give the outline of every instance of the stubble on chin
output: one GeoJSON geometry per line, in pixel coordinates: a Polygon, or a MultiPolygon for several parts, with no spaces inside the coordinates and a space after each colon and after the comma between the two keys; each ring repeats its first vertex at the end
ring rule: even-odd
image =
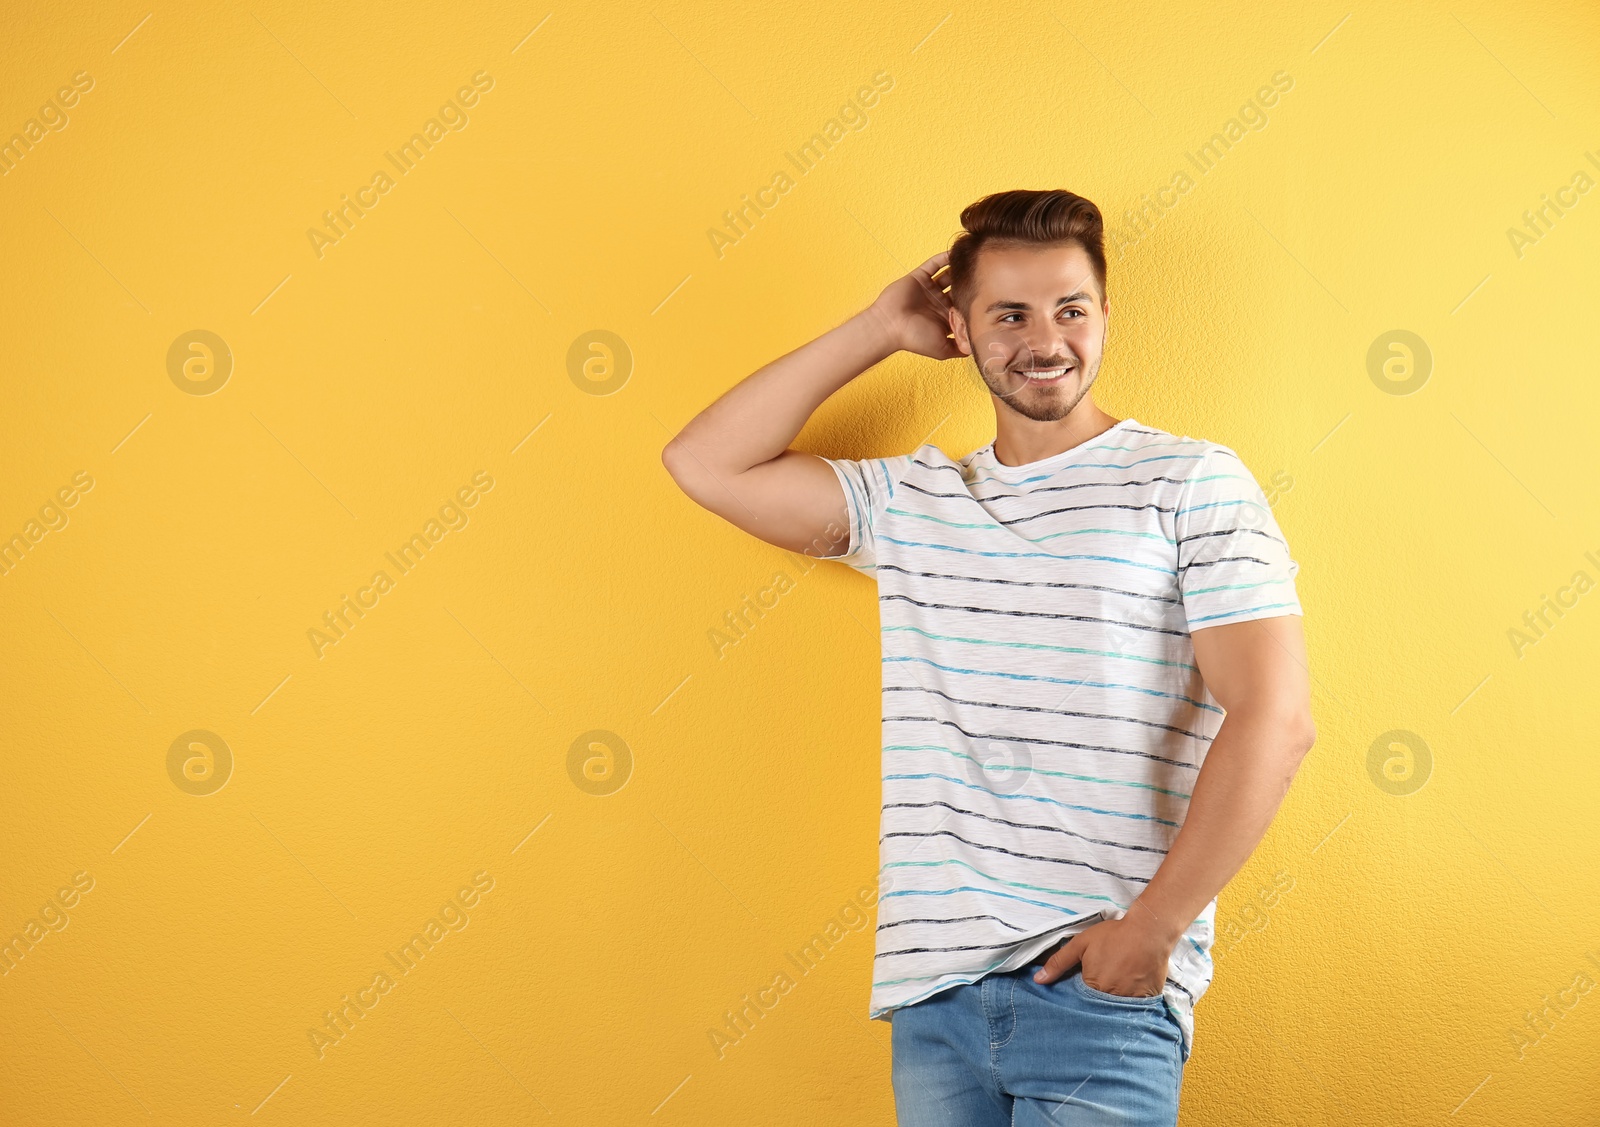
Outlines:
{"type": "MultiPolygon", "coordinates": [[[[1051,389],[1030,389],[1024,385],[1008,395],[990,388],[991,392],[1015,413],[1037,422],[1055,422],[1069,415],[1088,394],[1094,378],[1092,377],[1072,387],[1059,387],[1051,389]]],[[[1007,373],[1014,380],[1024,380],[1020,374],[1007,373]]]]}

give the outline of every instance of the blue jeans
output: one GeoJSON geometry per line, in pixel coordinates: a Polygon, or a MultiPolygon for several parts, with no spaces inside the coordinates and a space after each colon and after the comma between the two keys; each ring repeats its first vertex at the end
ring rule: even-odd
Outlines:
{"type": "Polygon", "coordinates": [[[899,1127],[1173,1127],[1176,1123],[1183,1068],[1181,1029],[1159,995],[1146,998],[1116,996],[1084,985],[1079,966],[1048,986],[1032,981],[1038,964],[950,988],[891,1014],[892,1079],[899,1127]]]}

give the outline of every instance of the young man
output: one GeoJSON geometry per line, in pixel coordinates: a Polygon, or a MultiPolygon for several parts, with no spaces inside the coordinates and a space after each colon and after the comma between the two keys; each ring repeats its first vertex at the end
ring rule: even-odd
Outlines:
{"type": "Polygon", "coordinates": [[[870,1016],[892,1019],[892,1082],[901,1126],[1175,1124],[1183,1069],[1194,1041],[1193,1005],[1211,982],[1216,896],[1257,847],[1315,736],[1293,558],[1255,479],[1230,448],[1107,415],[1088,396],[1101,362],[1109,316],[1101,213],[1091,201],[1060,190],[999,192],[967,207],[954,245],[891,285],[861,314],[749,376],[693,419],[662,453],[667,470],[694,501],[771,544],[845,562],[877,579],[881,624],[883,704],[881,884],[870,1016]],[[996,412],[995,441],[959,460],[930,444],[896,457],[833,461],[787,448],[814,410],[851,378],[901,349],[940,360],[971,356],[996,412]]]}

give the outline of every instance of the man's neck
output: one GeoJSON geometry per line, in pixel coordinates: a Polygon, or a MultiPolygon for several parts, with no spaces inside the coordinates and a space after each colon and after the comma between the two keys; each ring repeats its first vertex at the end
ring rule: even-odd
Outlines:
{"type": "Polygon", "coordinates": [[[1033,463],[1067,451],[1099,435],[1122,421],[1099,408],[1086,396],[1067,416],[1052,422],[1040,422],[1018,415],[1003,406],[997,408],[997,434],[993,446],[994,457],[1003,465],[1015,466],[1033,463]]]}

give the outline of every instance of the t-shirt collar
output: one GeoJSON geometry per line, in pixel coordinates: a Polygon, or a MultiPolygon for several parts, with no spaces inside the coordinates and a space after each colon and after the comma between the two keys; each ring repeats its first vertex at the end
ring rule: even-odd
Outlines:
{"type": "Polygon", "coordinates": [[[999,462],[994,453],[994,440],[974,453],[972,463],[987,470],[1006,472],[1031,472],[1051,469],[1082,453],[1084,449],[1104,439],[1139,425],[1136,419],[1128,416],[1099,434],[1075,446],[1050,457],[1019,465],[1007,465],[999,462]]]}

